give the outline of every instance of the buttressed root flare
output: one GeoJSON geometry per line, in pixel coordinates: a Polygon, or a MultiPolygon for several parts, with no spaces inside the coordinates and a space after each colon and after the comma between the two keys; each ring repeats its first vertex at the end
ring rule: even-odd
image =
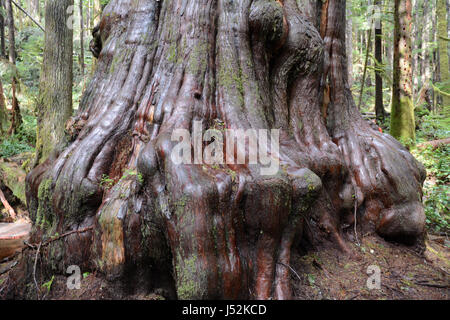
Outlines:
{"type": "Polygon", "coordinates": [[[141,275],[143,280],[127,285],[149,287],[163,286],[151,275],[157,272],[171,283],[177,298],[291,299],[289,264],[292,250],[299,239],[306,239],[318,246],[328,243],[345,250],[345,240],[356,222],[359,230],[374,230],[384,237],[404,241],[415,241],[424,231],[424,214],[421,202],[424,169],[402,145],[388,135],[373,130],[360,116],[348,86],[345,52],[345,0],[328,0],[323,8],[314,1],[224,0],[183,0],[177,1],[131,0],[111,0],[105,9],[92,46],[99,58],[96,72],[81,101],[73,142],[58,156],[35,168],[27,177],[27,196],[34,225],[33,238],[37,241],[72,230],[94,226],[92,231],[73,235],[45,247],[49,270],[63,272],[65,266],[76,264],[88,270],[100,270],[111,280],[141,275]],[[200,121],[204,129],[278,129],[280,133],[278,154],[272,153],[269,143],[266,151],[280,160],[279,170],[274,176],[261,175],[259,164],[173,164],[170,155],[176,144],[170,137],[175,129],[191,130],[195,121],[200,121]]]}

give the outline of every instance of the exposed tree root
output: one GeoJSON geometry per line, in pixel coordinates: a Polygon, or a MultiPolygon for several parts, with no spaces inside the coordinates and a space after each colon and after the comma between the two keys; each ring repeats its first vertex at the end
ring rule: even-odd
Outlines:
{"type": "MultiPolygon", "coordinates": [[[[178,298],[287,299],[292,297],[289,265],[293,248],[298,240],[307,238],[316,245],[330,243],[348,253],[345,234],[355,222],[355,201],[357,209],[358,228],[373,230],[386,237],[413,241],[423,233],[423,209],[420,204],[424,170],[403,147],[391,137],[371,129],[356,110],[345,76],[344,23],[345,1],[333,0],[328,3],[322,39],[314,1],[299,9],[295,0],[177,1],[130,0],[112,0],[106,8],[99,29],[101,48],[97,72],[83,97],[78,117],[73,120],[73,142],[58,155],[34,169],[27,177],[27,196],[34,223],[33,241],[40,242],[59,234],[93,227],[93,232],[72,234],[43,248],[49,272],[61,272],[65,266],[76,264],[88,270],[100,270],[111,280],[122,280],[139,275],[144,279],[128,285],[150,288],[160,285],[150,275],[155,272],[174,287],[178,298]],[[280,129],[280,147],[258,145],[267,156],[280,161],[280,170],[272,176],[261,175],[262,164],[208,164],[203,162],[175,165],[171,158],[176,142],[170,138],[175,128],[192,131],[198,120],[205,129],[280,129]],[[329,106],[323,110],[323,92],[329,86],[329,106]]],[[[254,150],[249,146],[241,150],[236,147],[226,155],[236,156],[239,152],[249,156],[254,150]]],[[[224,149],[232,142],[224,140],[224,149]]]]}

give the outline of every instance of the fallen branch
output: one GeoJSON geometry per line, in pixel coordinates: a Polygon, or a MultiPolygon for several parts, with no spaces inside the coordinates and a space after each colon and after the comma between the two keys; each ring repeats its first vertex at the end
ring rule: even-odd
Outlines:
{"type": "Polygon", "coordinates": [[[44,247],[55,241],[59,240],[73,234],[79,234],[84,233],[88,231],[93,230],[93,226],[91,226],[86,228],[78,230],[74,230],[52,238],[42,243],[36,244],[31,244],[27,242],[25,242],[26,247],[33,250],[39,249],[39,247],[44,247]]]}
{"type": "Polygon", "coordinates": [[[381,285],[392,291],[399,293],[400,295],[404,295],[405,294],[401,291],[395,288],[385,284],[383,284],[381,285]]]}
{"type": "Polygon", "coordinates": [[[10,1],[21,11],[35,23],[45,34],[45,29],[24,9],[14,1],[12,0],[10,1]]]}
{"type": "Polygon", "coordinates": [[[14,260],[17,255],[17,252],[15,255],[7,257],[1,260],[0,261],[0,265],[4,263],[10,262],[10,261],[14,260]]]}
{"type": "Polygon", "coordinates": [[[33,277],[37,292],[37,297],[39,301],[40,294],[40,291],[39,287],[37,283],[36,276],[36,270],[37,262],[39,255],[40,250],[41,248],[42,242],[41,242],[38,247],[36,252],[34,264],[33,271],[33,277]]]}
{"type": "Polygon", "coordinates": [[[15,261],[13,264],[4,270],[2,271],[0,271],[0,275],[2,275],[12,270],[18,263],[18,261],[15,261]]]}
{"type": "Polygon", "coordinates": [[[450,144],[450,138],[446,138],[446,139],[437,140],[425,142],[418,145],[416,146],[419,148],[424,148],[428,146],[432,146],[434,150],[435,149],[442,146],[449,144],[450,144]]]}
{"type": "Polygon", "coordinates": [[[446,284],[426,283],[428,282],[421,283],[423,282],[415,282],[415,284],[422,286],[437,288],[450,288],[450,285],[446,284]]]}
{"type": "Polygon", "coordinates": [[[0,199],[4,207],[5,207],[9,214],[12,219],[15,220],[16,218],[16,214],[14,210],[9,204],[4,194],[0,188],[0,199]]]}

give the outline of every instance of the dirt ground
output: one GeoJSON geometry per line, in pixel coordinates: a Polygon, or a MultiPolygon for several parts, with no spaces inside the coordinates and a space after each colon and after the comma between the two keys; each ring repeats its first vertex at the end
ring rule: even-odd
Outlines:
{"type": "MultiPolygon", "coordinates": [[[[417,253],[407,247],[387,242],[376,236],[368,236],[360,240],[359,246],[355,243],[349,243],[353,255],[344,255],[335,249],[327,249],[309,253],[302,256],[293,256],[291,264],[291,270],[295,299],[306,300],[319,300],[323,299],[344,300],[448,300],[450,291],[450,259],[449,240],[444,237],[430,236],[426,242],[427,249],[424,254],[417,253]],[[368,289],[367,281],[371,275],[367,273],[369,266],[378,266],[380,271],[380,288],[368,289]]],[[[63,276],[56,276],[51,282],[48,278],[46,285],[40,284],[40,299],[53,300],[131,299],[142,300],[162,300],[164,293],[158,292],[147,294],[132,293],[118,296],[118,292],[123,292],[100,276],[86,273],[83,277],[80,290],[68,290],[66,284],[67,278],[63,276]]],[[[14,269],[16,261],[0,262],[0,295],[10,269],[14,269]]]]}
{"type": "Polygon", "coordinates": [[[340,254],[334,249],[323,250],[296,257],[292,260],[294,293],[297,298],[302,300],[319,299],[346,300],[448,300],[450,291],[450,243],[448,238],[429,235],[426,244],[426,251],[422,254],[417,253],[405,246],[387,242],[377,236],[368,236],[360,240],[359,246],[355,243],[349,243],[353,256],[348,256],[340,254]],[[380,286],[371,285],[371,290],[367,285],[367,281],[372,282],[373,271],[367,270],[371,265],[373,270],[379,268],[380,274],[380,286]],[[297,275],[293,274],[296,269],[297,275]]]}

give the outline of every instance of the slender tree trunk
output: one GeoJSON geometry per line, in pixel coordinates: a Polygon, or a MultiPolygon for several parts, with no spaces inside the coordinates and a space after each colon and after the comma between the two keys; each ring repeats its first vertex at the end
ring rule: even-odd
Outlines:
{"type": "MultiPolygon", "coordinates": [[[[447,38],[450,38],[450,0],[448,0],[446,1],[447,13],[447,38]]],[[[449,61],[450,59],[450,42],[448,41],[447,40],[448,55],[449,61]]],[[[450,62],[449,64],[449,73],[450,71],[450,62]]]]}
{"type": "Polygon", "coordinates": [[[72,54],[73,46],[73,29],[69,28],[67,24],[68,18],[67,8],[73,4],[73,0],[48,0],[45,11],[45,21],[46,27],[43,63],[40,80],[38,102],[36,106],[37,114],[37,132],[36,155],[37,163],[41,163],[47,159],[51,153],[59,144],[64,143],[65,129],[65,124],[72,114],[72,85],[73,77],[72,64],[73,58],[72,54]]]}
{"type": "Polygon", "coordinates": [[[421,49],[422,61],[421,67],[422,67],[421,73],[422,79],[421,81],[423,85],[429,87],[428,83],[430,80],[432,75],[431,73],[430,64],[431,56],[429,52],[430,38],[430,34],[432,30],[432,17],[430,7],[430,1],[423,1],[422,7],[423,13],[423,23],[422,42],[422,51],[421,49]]]}
{"type": "Polygon", "coordinates": [[[89,0],[87,4],[86,16],[85,23],[85,35],[86,35],[88,39],[91,31],[93,27],[91,25],[91,0],[89,0]]]}
{"type": "MultiPolygon", "coordinates": [[[[376,117],[378,124],[382,124],[385,119],[385,114],[383,102],[383,87],[382,72],[381,70],[383,62],[382,55],[382,22],[380,17],[378,21],[375,22],[375,58],[376,62],[375,69],[375,87],[375,109],[376,117]]],[[[374,4],[380,7],[382,6],[381,0],[376,0],[374,4]]]]}
{"type": "MultiPolygon", "coordinates": [[[[99,28],[101,43],[96,72],[83,96],[78,114],[69,129],[74,140],[60,155],[36,167],[27,177],[27,197],[34,226],[32,238],[35,243],[69,230],[81,232],[41,248],[46,260],[35,274],[53,274],[65,271],[63,266],[78,265],[83,271],[96,270],[114,283],[126,283],[128,291],[166,288],[170,296],[185,299],[206,298],[210,299],[229,298],[287,299],[292,297],[290,261],[297,248],[296,240],[308,241],[318,247],[331,245],[348,253],[347,242],[354,238],[354,231],[375,231],[387,238],[406,242],[421,239],[424,229],[425,217],[421,201],[421,186],[425,177],[424,169],[404,147],[390,136],[372,129],[358,111],[349,88],[345,42],[345,0],[332,0],[321,2],[322,12],[312,18],[300,10],[296,0],[272,1],[188,0],[182,8],[174,1],[134,0],[111,0],[105,9],[99,28]],[[196,133],[199,123],[217,133],[227,129],[258,130],[279,130],[279,143],[258,143],[258,149],[276,163],[274,172],[263,174],[264,163],[236,164],[233,160],[237,154],[251,155],[256,147],[237,145],[229,137],[218,148],[228,151],[229,161],[211,164],[196,157],[197,163],[177,163],[172,160],[179,144],[172,137],[175,132],[196,133]],[[326,86],[329,92],[329,102],[322,98],[326,86]],[[316,17],[322,17],[319,26],[316,17]]],[[[197,152],[203,144],[192,142],[197,152]]],[[[186,154],[192,149],[189,142],[186,154]]]]}
{"type": "Polygon", "coordinates": [[[354,79],[353,78],[353,25],[351,15],[351,11],[352,10],[348,9],[347,16],[346,37],[346,48],[348,60],[348,68],[349,82],[349,86],[352,87],[354,79]]]}
{"type": "Polygon", "coordinates": [[[33,17],[39,22],[41,21],[40,12],[40,1],[38,0],[30,0],[31,8],[31,10],[30,10],[33,17]]]}
{"type": "Polygon", "coordinates": [[[80,65],[82,77],[84,78],[85,70],[84,48],[84,25],[83,6],[83,1],[79,0],[79,4],[80,24],[80,65]]]}
{"type": "MultiPolygon", "coordinates": [[[[17,79],[16,70],[14,70],[14,74],[12,78],[11,89],[12,87],[12,112],[11,125],[8,131],[8,134],[14,134],[22,123],[22,119],[20,111],[19,104],[17,97],[17,79]]],[[[16,62],[15,39],[15,32],[13,12],[11,0],[5,0],[5,10],[7,14],[8,20],[8,26],[9,34],[8,32],[9,42],[9,60],[11,64],[15,66],[16,62]]]]}
{"type": "Polygon", "coordinates": [[[92,16],[93,20],[93,24],[94,26],[98,24],[100,22],[101,16],[104,6],[102,5],[100,0],[93,0],[93,14],[92,16]]]}
{"type": "Polygon", "coordinates": [[[3,86],[1,79],[0,80],[0,139],[7,130],[8,116],[7,114],[6,103],[4,95],[3,86]]]}
{"type": "MultiPolygon", "coordinates": [[[[434,84],[440,81],[439,68],[439,61],[438,50],[434,48],[432,52],[431,58],[432,80],[434,84]]],[[[437,31],[437,18],[436,9],[438,0],[436,0],[431,2],[432,10],[431,8],[432,15],[431,13],[432,19],[432,25],[431,38],[434,44],[436,44],[438,40],[437,31]]],[[[432,109],[435,113],[437,110],[437,105],[441,103],[441,95],[437,94],[436,90],[433,90],[433,104],[432,109]]]]}
{"type": "MultiPolygon", "coordinates": [[[[90,49],[93,54],[95,58],[97,58],[99,54],[99,44],[100,40],[99,25],[103,8],[101,4],[100,0],[93,0],[93,8],[92,21],[93,19],[92,25],[94,26],[92,31],[92,35],[94,39],[90,41],[90,49]]],[[[97,66],[97,62],[96,59],[93,59],[91,69],[91,73],[92,75],[95,71],[97,66]]]]}
{"type": "MultiPolygon", "coordinates": [[[[362,103],[363,99],[364,89],[366,83],[366,79],[367,71],[369,60],[369,56],[371,48],[372,38],[372,26],[371,26],[369,31],[368,32],[367,42],[366,47],[365,58],[364,62],[362,78],[360,91],[359,98],[358,109],[361,110],[362,103]]],[[[368,85],[369,86],[370,84],[370,79],[368,85]]]]}
{"type": "Polygon", "coordinates": [[[442,103],[442,108],[450,107],[450,74],[449,69],[448,40],[447,17],[446,0],[437,0],[437,38],[438,46],[439,68],[439,79],[441,83],[444,83],[444,91],[441,95],[442,103]]]}
{"type": "Polygon", "coordinates": [[[419,11],[419,0],[411,0],[412,9],[411,30],[411,42],[412,46],[411,55],[412,53],[411,62],[412,92],[413,102],[417,94],[420,89],[418,81],[420,77],[415,71],[420,70],[418,66],[418,58],[420,42],[420,39],[418,30],[420,30],[420,22],[418,17],[419,11]]]}
{"type": "Polygon", "coordinates": [[[411,0],[395,0],[394,19],[394,35],[393,92],[391,120],[391,134],[397,139],[401,141],[405,144],[410,145],[415,143],[415,124],[414,107],[412,97],[412,74],[411,65],[412,57],[410,32],[411,34],[411,0]]]}
{"type": "MultiPolygon", "coordinates": [[[[0,15],[0,51],[1,57],[6,58],[7,56],[6,52],[5,39],[5,20],[3,15],[0,15]]],[[[3,10],[4,10],[4,0],[0,0],[0,9],[3,10]]]]}

